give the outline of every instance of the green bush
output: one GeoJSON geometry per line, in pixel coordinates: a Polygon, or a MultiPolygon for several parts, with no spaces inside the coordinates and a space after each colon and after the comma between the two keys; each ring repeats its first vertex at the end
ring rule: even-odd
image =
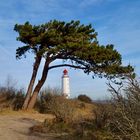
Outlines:
{"type": "Polygon", "coordinates": [[[79,95],[78,98],[78,100],[82,101],[86,103],[91,103],[92,101],[92,99],[86,95],[79,95]]]}

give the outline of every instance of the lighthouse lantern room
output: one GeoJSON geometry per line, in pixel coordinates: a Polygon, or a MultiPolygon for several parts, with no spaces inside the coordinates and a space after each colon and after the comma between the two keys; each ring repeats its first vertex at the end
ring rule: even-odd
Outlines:
{"type": "Polygon", "coordinates": [[[71,97],[70,96],[70,91],[69,80],[68,71],[66,69],[63,71],[62,82],[62,92],[63,96],[65,96],[67,98],[71,97]]]}

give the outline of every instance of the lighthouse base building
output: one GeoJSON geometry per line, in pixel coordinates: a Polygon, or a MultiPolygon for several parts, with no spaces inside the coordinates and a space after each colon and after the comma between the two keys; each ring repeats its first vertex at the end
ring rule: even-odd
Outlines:
{"type": "Polygon", "coordinates": [[[67,98],[71,97],[70,96],[70,91],[69,80],[68,71],[66,69],[63,71],[62,82],[62,95],[67,98]]]}

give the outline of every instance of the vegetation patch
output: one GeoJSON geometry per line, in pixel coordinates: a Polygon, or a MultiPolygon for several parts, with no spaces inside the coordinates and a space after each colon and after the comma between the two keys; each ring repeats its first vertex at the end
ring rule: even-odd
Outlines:
{"type": "MultiPolygon", "coordinates": [[[[52,111],[51,113],[55,114],[56,118],[55,119],[51,121],[45,120],[44,123],[40,124],[42,126],[39,126],[39,130],[33,128],[37,126],[32,127],[32,132],[38,132],[40,131],[44,133],[50,133],[57,134],[58,138],[62,140],[64,139],[69,140],[79,140],[77,139],[84,140],[139,140],[140,138],[140,119],[139,121],[140,112],[139,107],[140,109],[140,85],[138,81],[129,77],[125,82],[127,81],[127,84],[125,86],[119,85],[115,89],[109,82],[109,90],[112,94],[112,99],[108,101],[101,103],[92,103],[88,104],[80,101],[74,100],[69,100],[62,98],[64,97],[56,96],[51,98],[54,98],[48,101],[53,101],[51,105],[53,105],[53,107],[50,106],[50,111],[52,111]],[[92,105],[92,117],[88,118],[81,116],[83,117],[77,116],[78,119],[74,119],[74,117],[73,112],[75,115],[77,110],[78,114],[81,111],[86,112],[87,108],[88,105],[92,105]],[[67,109],[64,107],[63,106],[67,106],[67,109]],[[81,108],[81,104],[82,102],[82,106],[81,108]],[[57,109],[55,108],[57,105],[57,109]]],[[[90,114],[89,111],[88,114],[90,114]]]]}
{"type": "Polygon", "coordinates": [[[25,94],[23,89],[20,89],[18,90],[13,87],[0,87],[0,111],[2,111],[6,109],[18,110],[21,109],[25,98],[25,94]]]}

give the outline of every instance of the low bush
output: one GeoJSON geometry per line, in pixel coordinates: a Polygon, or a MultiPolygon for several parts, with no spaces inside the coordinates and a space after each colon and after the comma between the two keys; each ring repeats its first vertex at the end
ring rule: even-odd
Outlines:
{"type": "Polygon", "coordinates": [[[2,110],[7,108],[10,109],[17,110],[21,109],[23,103],[25,98],[24,94],[24,90],[22,89],[18,90],[12,87],[0,87],[0,109],[2,110]]]}
{"type": "Polygon", "coordinates": [[[109,85],[110,89],[109,89],[113,96],[112,101],[113,102],[111,102],[114,109],[113,111],[112,109],[112,116],[108,123],[108,127],[110,132],[112,132],[113,136],[118,140],[139,140],[140,138],[140,85],[139,81],[130,77],[129,76],[126,87],[120,86],[116,90],[110,83],[109,85]]]}
{"type": "Polygon", "coordinates": [[[73,116],[74,112],[74,107],[71,102],[70,100],[66,99],[64,98],[66,97],[56,95],[49,98],[51,99],[47,100],[46,105],[46,107],[45,105],[47,112],[51,113],[55,115],[58,122],[64,122],[66,123],[72,121],[73,116]]]}
{"type": "Polygon", "coordinates": [[[67,122],[71,122],[76,119],[77,121],[81,118],[86,117],[90,118],[91,113],[89,116],[88,112],[91,112],[92,114],[92,105],[87,104],[76,99],[67,99],[63,96],[62,96],[60,92],[57,91],[57,94],[55,94],[54,90],[49,90],[51,89],[43,91],[42,91],[40,95],[37,103],[36,104],[36,109],[41,113],[50,113],[55,115],[57,119],[57,121],[67,122]]]}
{"type": "Polygon", "coordinates": [[[96,130],[96,129],[92,120],[82,120],[80,121],[71,123],[59,122],[56,121],[52,124],[53,123],[49,124],[48,125],[48,121],[46,124],[46,120],[43,124],[34,126],[31,128],[31,132],[33,133],[36,132],[41,133],[39,132],[46,134],[56,135],[58,140],[115,140],[113,139],[112,139],[111,134],[106,131],[102,131],[96,130]]]}
{"type": "Polygon", "coordinates": [[[92,103],[92,99],[86,95],[79,95],[78,97],[78,101],[79,100],[86,103],[92,103]]]}
{"type": "Polygon", "coordinates": [[[96,129],[97,130],[107,130],[108,125],[108,121],[110,120],[112,116],[112,112],[115,108],[114,109],[110,102],[107,103],[97,103],[96,105],[96,109],[93,110],[94,114],[94,118],[95,117],[93,122],[96,129]]]}
{"type": "Polygon", "coordinates": [[[44,88],[44,89],[40,91],[40,94],[38,98],[37,97],[37,101],[35,105],[35,109],[39,111],[41,113],[45,113],[43,114],[48,113],[52,113],[50,112],[49,112],[48,103],[50,100],[56,96],[61,96],[61,92],[60,89],[56,88],[51,88],[47,87],[49,88],[44,88]]]}

